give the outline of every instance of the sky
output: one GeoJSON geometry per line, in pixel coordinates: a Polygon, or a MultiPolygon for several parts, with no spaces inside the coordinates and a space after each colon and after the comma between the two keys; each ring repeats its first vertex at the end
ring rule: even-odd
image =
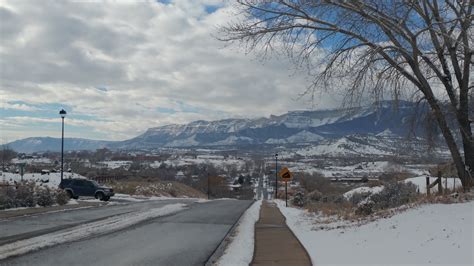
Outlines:
{"type": "Polygon", "coordinates": [[[136,1],[131,2],[115,1],[94,2],[88,1],[56,1],[0,0],[0,142],[5,143],[28,137],[46,136],[61,137],[61,119],[58,113],[63,108],[68,112],[65,120],[66,136],[95,139],[122,140],[134,137],[153,127],[177,123],[181,124],[197,120],[212,120],[230,118],[253,118],[295,110],[324,109],[340,105],[335,95],[322,95],[312,101],[310,97],[299,97],[309,84],[306,72],[297,70],[285,57],[272,56],[263,60],[256,53],[247,53],[237,44],[229,44],[218,41],[219,27],[239,18],[231,4],[220,0],[192,0],[136,1]]]}

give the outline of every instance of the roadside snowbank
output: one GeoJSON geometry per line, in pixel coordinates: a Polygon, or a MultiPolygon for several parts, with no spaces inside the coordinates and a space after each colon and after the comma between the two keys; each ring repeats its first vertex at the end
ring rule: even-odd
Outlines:
{"type": "Polygon", "coordinates": [[[240,265],[245,266],[249,265],[252,261],[254,249],[254,241],[255,223],[259,220],[260,209],[262,202],[261,200],[257,201],[245,212],[236,229],[236,234],[231,237],[231,243],[227,246],[223,256],[217,261],[216,265],[231,265],[236,266],[240,265]]]}
{"type": "Polygon", "coordinates": [[[434,204],[421,206],[393,216],[389,218],[375,221],[364,225],[328,230],[320,230],[313,216],[303,210],[284,206],[284,201],[277,201],[278,206],[285,217],[288,225],[305,247],[310,255],[313,265],[408,265],[422,265],[431,264],[454,265],[474,265],[473,251],[474,247],[473,241],[474,231],[474,202],[451,204],[434,204]]]}
{"type": "Polygon", "coordinates": [[[0,246],[0,260],[13,256],[19,255],[43,248],[67,242],[75,241],[86,238],[91,236],[104,234],[119,230],[149,219],[167,215],[183,210],[188,205],[179,203],[175,204],[166,205],[160,208],[156,208],[141,212],[135,212],[111,217],[107,219],[80,225],[75,227],[35,237],[29,239],[21,240],[8,244],[0,246]]]}

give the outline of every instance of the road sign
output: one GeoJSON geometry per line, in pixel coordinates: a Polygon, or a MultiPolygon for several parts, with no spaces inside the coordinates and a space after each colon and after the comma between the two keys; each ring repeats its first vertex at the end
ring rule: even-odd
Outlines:
{"type": "Polygon", "coordinates": [[[279,176],[283,179],[283,181],[287,182],[287,181],[291,180],[291,179],[293,175],[286,166],[285,168],[284,168],[279,172],[279,176]]]}
{"type": "Polygon", "coordinates": [[[287,201],[288,203],[288,196],[287,189],[288,181],[290,181],[293,175],[286,166],[279,172],[279,175],[285,183],[285,203],[286,207],[288,206],[287,201]]]}

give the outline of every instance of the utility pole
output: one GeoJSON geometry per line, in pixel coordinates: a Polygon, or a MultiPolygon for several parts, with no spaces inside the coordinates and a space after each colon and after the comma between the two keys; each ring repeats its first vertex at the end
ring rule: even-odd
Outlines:
{"type": "Polygon", "coordinates": [[[278,153],[276,153],[275,156],[275,199],[277,199],[278,187],[278,174],[277,167],[278,157],[278,153]]]}

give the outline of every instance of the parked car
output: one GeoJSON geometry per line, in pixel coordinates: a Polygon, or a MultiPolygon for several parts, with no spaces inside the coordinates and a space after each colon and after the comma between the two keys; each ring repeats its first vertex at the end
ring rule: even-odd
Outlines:
{"type": "Polygon", "coordinates": [[[114,194],[113,189],[108,187],[103,186],[97,183],[96,181],[84,179],[80,179],[76,178],[77,179],[65,179],[60,183],[59,188],[64,189],[68,194],[72,198],[76,199],[80,196],[92,196],[100,200],[104,201],[108,201],[114,194]]]}

